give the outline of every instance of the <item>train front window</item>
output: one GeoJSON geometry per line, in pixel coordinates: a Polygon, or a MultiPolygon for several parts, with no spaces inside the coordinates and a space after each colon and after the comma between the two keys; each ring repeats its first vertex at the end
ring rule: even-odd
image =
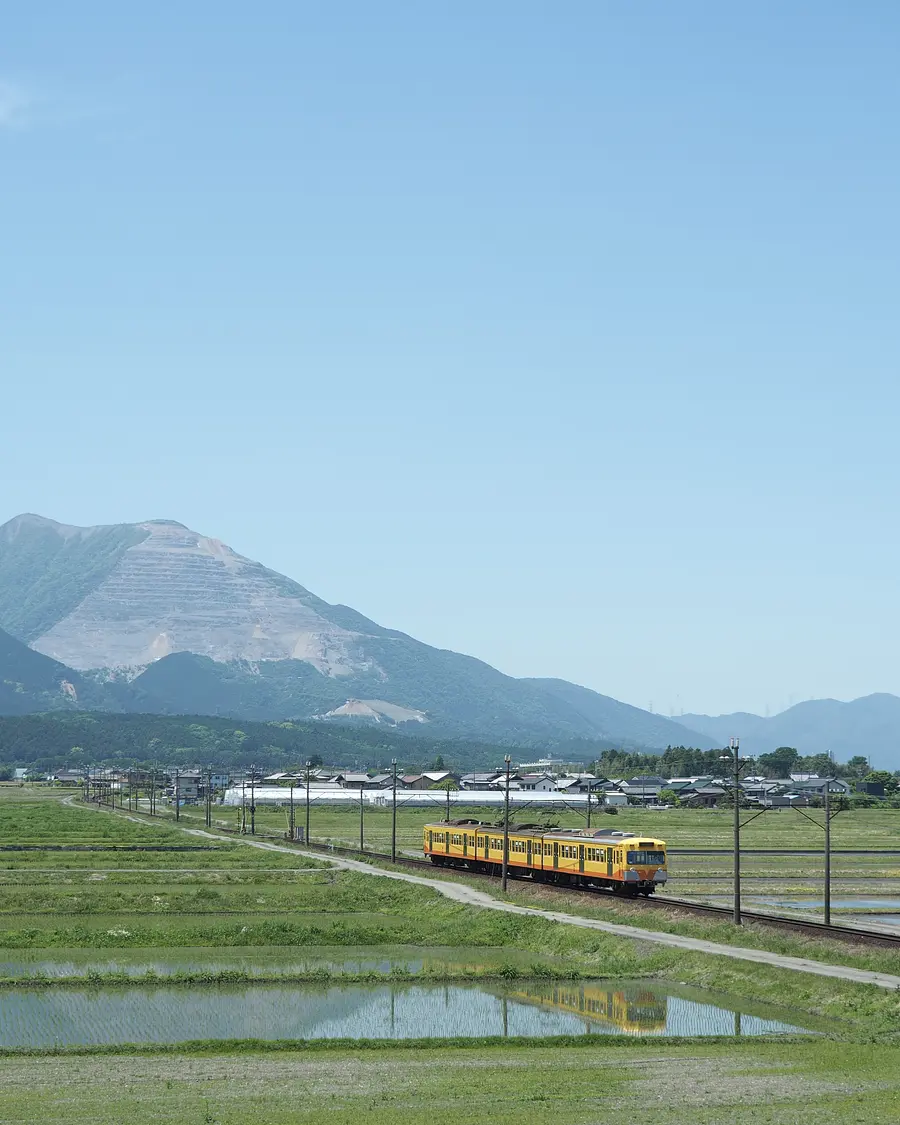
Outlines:
{"type": "Polygon", "coordinates": [[[636,850],[627,852],[627,861],[629,865],[661,865],[665,864],[665,853],[662,851],[636,850]]]}

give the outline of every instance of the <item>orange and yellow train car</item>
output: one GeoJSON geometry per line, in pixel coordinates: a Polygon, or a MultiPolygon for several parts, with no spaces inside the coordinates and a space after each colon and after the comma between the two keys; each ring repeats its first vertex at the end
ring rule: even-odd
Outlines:
{"type": "MultiPolygon", "coordinates": [[[[508,840],[507,869],[510,876],[557,884],[601,888],[628,895],[648,895],[667,880],[666,846],[664,841],[618,829],[546,829],[537,825],[524,825],[509,829],[508,840]]],[[[500,875],[504,860],[504,835],[502,827],[471,820],[457,820],[425,824],[423,852],[435,865],[460,867],[500,875]]]]}

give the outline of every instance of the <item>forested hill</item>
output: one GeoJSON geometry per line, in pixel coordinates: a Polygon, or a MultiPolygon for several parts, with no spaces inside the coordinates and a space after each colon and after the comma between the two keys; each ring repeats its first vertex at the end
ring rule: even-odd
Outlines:
{"type": "MultiPolygon", "coordinates": [[[[489,743],[411,737],[385,729],[328,723],[248,722],[202,716],[169,716],[72,712],[50,714],[0,717],[0,765],[43,769],[134,762],[236,767],[254,764],[267,771],[303,768],[305,761],[316,758],[328,764],[356,767],[387,767],[394,756],[403,771],[426,767],[441,756],[448,768],[469,769],[498,767],[507,752],[516,760],[534,760],[535,749],[494,745],[489,743]]],[[[566,749],[572,760],[588,762],[610,744],[598,742],[577,742],[566,749]]]]}

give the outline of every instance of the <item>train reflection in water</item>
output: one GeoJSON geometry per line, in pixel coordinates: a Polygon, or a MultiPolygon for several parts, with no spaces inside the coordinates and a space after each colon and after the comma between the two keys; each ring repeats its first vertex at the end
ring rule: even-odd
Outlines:
{"type": "Polygon", "coordinates": [[[616,988],[601,983],[563,982],[548,984],[534,982],[522,985],[506,993],[509,998],[564,1011],[615,1027],[619,1031],[629,1034],[663,1033],[667,1025],[668,997],[640,987],[616,988]]]}

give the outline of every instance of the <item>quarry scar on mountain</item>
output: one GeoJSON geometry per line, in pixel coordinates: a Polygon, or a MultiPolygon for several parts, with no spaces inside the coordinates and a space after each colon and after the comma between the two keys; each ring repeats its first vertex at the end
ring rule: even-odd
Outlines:
{"type": "Polygon", "coordinates": [[[123,551],[115,567],[73,610],[31,643],[33,648],[76,669],[113,668],[139,668],[177,651],[192,651],[218,661],[300,659],[326,675],[343,676],[372,666],[353,651],[357,635],[324,619],[300,597],[286,595],[263,567],[237,554],[217,540],[199,535],[174,522],[151,522],[137,525],[147,536],[123,551]]]}

